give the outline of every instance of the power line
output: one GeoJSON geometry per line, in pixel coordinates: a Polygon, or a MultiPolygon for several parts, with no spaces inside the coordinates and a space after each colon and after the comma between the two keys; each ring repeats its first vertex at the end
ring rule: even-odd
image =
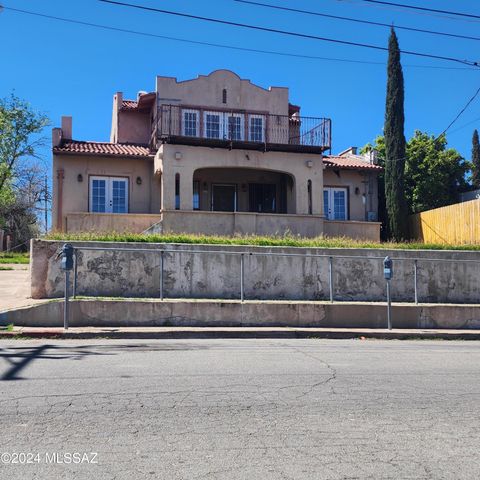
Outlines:
{"type": "Polygon", "coordinates": [[[480,41],[480,37],[456,34],[423,29],[417,28],[378,22],[349,17],[340,16],[305,10],[280,6],[276,5],[247,0],[234,0],[235,2],[274,9],[327,18],[364,24],[391,28],[393,25],[395,29],[404,30],[428,34],[471,40],[480,41]]]}
{"type": "Polygon", "coordinates": [[[446,133],[467,109],[469,106],[475,99],[480,93],[480,87],[479,87],[471,98],[470,98],[466,104],[460,111],[456,116],[450,123],[437,137],[437,139],[446,133]]]}
{"type": "Polygon", "coordinates": [[[478,117],[464,124],[459,127],[455,128],[455,129],[450,131],[450,135],[459,131],[460,131],[469,126],[480,121],[480,117],[478,117]]]}
{"type": "MultiPolygon", "coordinates": [[[[9,10],[17,13],[26,14],[58,21],[101,29],[105,30],[142,36],[197,45],[241,51],[264,54],[305,59],[360,64],[385,66],[385,62],[328,57],[291,53],[278,51],[266,50],[223,44],[193,40],[179,37],[174,37],[127,29],[77,20],[68,18],[49,15],[36,12],[8,7],[4,7],[5,10],[9,10]]],[[[475,68],[463,67],[453,67],[415,64],[405,64],[404,67],[415,68],[458,70],[462,70],[479,71],[475,68]]]]}
{"type": "Polygon", "coordinates": [[[392,2],[379,0],[360,0],[367,3],[378,4],[392,6],[426,12],[438,13],[447,15],[451,15],[468,18],[480,19],[480,15],[477,15],[468,13],[451,11],[424,7],[410,5],[392,2]]]}
{"type": "MultiPolygon", "coordinates": [[[[362,43],[317,36],[303,33],[277,29],[242,23],[195,15],[178,12],[122,2],[111,0],[97,0],[103,3],[107,3],[141,10],[203,21],[260,31],[316,40],[345,45],[374,49],[380,51],[388,51],[388,48],[376,45],[362,43]]],[[[456,58],[411,51],[401,50],[403,54],[448,61],[459,63],[471,66],[479,66],[477,61],[463,60],[456,58]]]]}

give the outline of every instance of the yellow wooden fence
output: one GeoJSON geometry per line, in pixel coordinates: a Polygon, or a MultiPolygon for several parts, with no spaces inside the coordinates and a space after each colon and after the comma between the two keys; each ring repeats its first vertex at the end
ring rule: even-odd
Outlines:
{"type": "Polygon", "coordinates": [[[435,209],[409,216],[409,226],[412,239],[427,243],[448,244],[454,245],[465,244],[480,244],[480,199],[469,201],[435,209]]]}

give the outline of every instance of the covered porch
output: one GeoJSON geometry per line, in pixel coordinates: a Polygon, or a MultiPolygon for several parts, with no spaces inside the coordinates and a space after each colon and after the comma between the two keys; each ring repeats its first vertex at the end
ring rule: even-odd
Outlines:
{"type": "MultiPolygon", "coordinates": [[[[273,214],[296,214],[295,182],[293,177],[286,173],[276,171],[242,168],[202,168],[196,170],[193,175],[193,193],[192,204],[193,210],[217,212],[243,212],[273,214]]],[[[176,209],[180,208],[180,198],[176,198],[176,209]]]]}

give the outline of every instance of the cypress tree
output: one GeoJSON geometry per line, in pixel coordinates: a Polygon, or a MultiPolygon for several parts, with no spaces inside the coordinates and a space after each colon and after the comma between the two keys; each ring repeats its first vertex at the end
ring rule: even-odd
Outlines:
{"type": "Polygon", "coordinates": [[[472,155],[471,159],[472,163],[472,183],[475,188],[480,188],[480,153],[479,134],[476,128],[473,133],[472,144],[472,155]]]}
{"type": "Polygon", "coordinates": [[[385,121],[384,129],[385,143],[385,190],[389,237],[397,241],[407,239],[407,209],[404,186],[404,177],[406,150],[406,143],[404,133],[404,81],[400,58],[400,52],[397,37],[392,27],[389,42],[389,49],[387,73],[387,87],[385,121]]]}

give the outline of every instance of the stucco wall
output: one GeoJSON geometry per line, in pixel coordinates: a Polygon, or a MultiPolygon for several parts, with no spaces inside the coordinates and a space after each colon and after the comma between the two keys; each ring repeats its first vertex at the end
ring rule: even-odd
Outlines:
{"type": "Polygon", "coordinates": [[[147,233],[162,233],[177,232],[208,235],[224,235],[228,236],[241,235],[280,235],[289,234],[312,238],[323,234],[323,217],[310,215],[264,214],[245,212],[224,212],[190,211],[172,210],[174,211],[163,211],[161,217],[161,224],[153,226],[147,233]]]}
{"type": "Polygon", "coordinates": [[[207,106],[213,108],[220,108],[243,109],[281,115],[288,115],[288,88],[280,87],[271,87],[267,90],[253,84],[248,80],[242,79],[233,72],[226,70],[217,70],[207,75],[201,75],[196,79],[180,81],[173,77],[157,77],[156,87],[159,104],[189,105],[196,106],[207,106]],[[227,102],[223,104],[223,89],[227,89],[227,102]]]}
{"type": "Polygon", "coordinates": [[[117,143],[132,143],[149,144],[151,133],[150,113],[143,113],[128,111],[123,111],[121,110],[118,112],[117,143]]]}
{"type": "MultiPolygon", "coordinates": [[[[217,252],[221,250],[229,252],[245,252],[245,298],[250,299],[288,299],[311,300],[329,299],[328,257],[307,257],[301,254],[357,255],[363,258],[333,258],[334,295],[337,300],[385,301],[386,284],[383,275],[383,257],[388,254],[394,259],[394,274],[391,287],[393,301],[412,301],[414,297],[413,259],[418,258],[418,293],[420,302],[480,303],[478,280],[480,273],[480,263],[424,261],[428,259],[447,259],[480,260],[480,252],[352,249],[314,249],[258,247],[241,247],[209,245],[116,244],[97,242],[73,242],[74,245],[147,249],[166,248],[164,267],[164,287],[166,297],[189,298],[240,298],[240,256],[217,252]],[[268,256],[248,255],[257,252],[295,253],[301,256],[268,256]],[[180,251],[193,249],[205,252],[200,255],[180,251]],[[400,257],[408,260],[395,260],[400,257]]],[[[78,256],[78,295],[145,297],[159,297],[160,252],[121,252],[79,251],[78,256]]],[[[63,242],[32,240],[31,254],[32,298],[62,297],[64,286],[60,263],[56,256],[63,242]]]]}
{"type": "Polygon", "coordinates": [[[161,214],[119,214],[97,213],[68,213],[65,217],[64,232],[93,232],[97,233],[108,232],[116,232],[141,233],[157,222],[161,220],[161,214]]]}
{"type": "Polygon", "coordinates": [[[378,242],[380,241],[380,233],[381,223],[379,222],[340,221],[325,220],[323,226],[323,232],[326,237],[344,237],[369,241],[378,242]]]}
{"type": "Polygon", "coordinates": [[[129,198],[129,213],[154,213],[159,212],[161,206],[157,202],[157,211],[151,201],[154,197],[159,203],[158,188],[158,178],[153,175],[152,160],[123,157],[105,157],[82,155],[53,155],[53,195],[52,216],[53,228],[57,229],[57,211],[59,202],[57,173],[57,169],[64,169],[62,204],[62,213],[64,218],[68,213],[89,212],[89,176],[115,176],[128,178],[129,198]],[[143,180],[140,186],[136,182],[137,176],[143,180]],[[78,174],[82,175],[82,182],[78,181],[78,174]]]}

